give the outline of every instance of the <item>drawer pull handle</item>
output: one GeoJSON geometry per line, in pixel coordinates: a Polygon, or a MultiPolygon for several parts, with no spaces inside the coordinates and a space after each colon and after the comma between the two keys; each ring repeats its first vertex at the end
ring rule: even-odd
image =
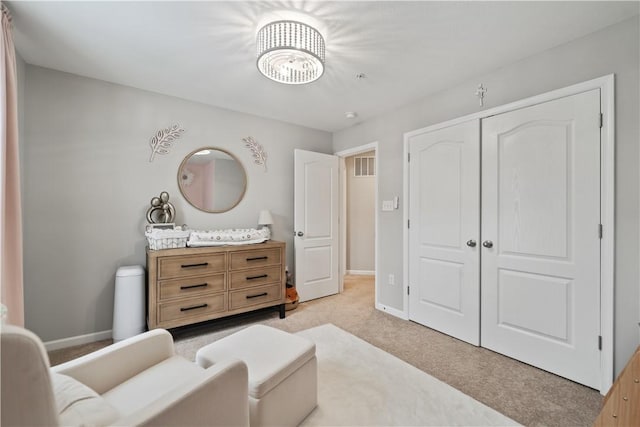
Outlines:
{"type": "Polygon", "coordinates": [[[203,263],[193,264],[181,265],[181,268],[193,268],[204,267],[208,266],[208,262],[203,263]]]}
{"type": "Polygon", "coordinates": [[[268,258],[268,256],[262,256],[260,257],[256,257],[246,258],[246,261],[250,261],[263,260],[267,260],[268,258]]]}
{"type": "Polygon", "coordinates": [[[197,306],[186,307],[180,308],[181,313],[182,312],[196,309],[209,307],[208,306],[208,304],[204,303],[206,304],[195,305],[197,306]]]}
{"type": "Polygon", "coordinates": [[[253,276],[246,277],[246,280],[252,280],[264,278],[266,278],[269,276],[266,274],[261,274],[263,275],[253,276]]]}
{"type": "Polygon", "coordinates": [[[180,286],[180,289],[183,290],[196,288],[205,287],[209,284],[206,283],[202,283],[204,284],[191,285],[187,286],[180,286]]]}
{"type": "Polygon", "coordinates": [[[247,295],[246,298],[247,299],[255,298],[265,296],[269,295],[268,294],[267,292],[264,292],[259,294],[253,295],[247,295]]]}

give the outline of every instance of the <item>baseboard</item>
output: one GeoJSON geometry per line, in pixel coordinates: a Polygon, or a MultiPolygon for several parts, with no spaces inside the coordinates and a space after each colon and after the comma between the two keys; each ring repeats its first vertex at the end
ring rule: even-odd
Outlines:
{"type": "Polygon", "coordinates": [[[346,274],[349,275],[371,275],[371,276],[375,275],[375,271],[363,270],[346,270],[346,274]]]}
{"type": "Polygon", "coordinates": [[[45,349],[49,351],[85,344],[93,342],[112,338],[112,330],[107,330],[105,331],[97,332],[88,334],[71,337],[57,340],[49,341],[44,343],[45,349]]]}
{"type": "Polygon", "coordinates": [[[408,320],[408,317],[406,313],[402,311],[392,307],[389,307],[385,305],[377,302],[375,308],[379,310],[392,315],[396,317],[400,318],[404,320],[408,320]]]}

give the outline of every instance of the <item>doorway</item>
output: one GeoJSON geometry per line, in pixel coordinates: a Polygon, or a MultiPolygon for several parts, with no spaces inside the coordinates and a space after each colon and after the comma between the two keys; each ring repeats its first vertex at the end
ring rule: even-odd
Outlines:
{"type": "Polygon", "coordinates": [[[378,143],[374,142],[335,153],[340,160],[340,292],[344,290],[344,276],[349,275],[373,275],[375,280],[375,300],[377,305],[377,290],[379,282],[377,275],[378,255],[378,232],[378,182],[377,178],[378,160],[378,143]]]}

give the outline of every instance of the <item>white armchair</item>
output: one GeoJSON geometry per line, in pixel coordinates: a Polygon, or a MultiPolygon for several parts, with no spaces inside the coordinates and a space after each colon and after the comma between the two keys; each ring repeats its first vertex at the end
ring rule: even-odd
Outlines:
{"type": "Polygon", "coordinates": [[[167,331],[158,329],[130,338],[69,362],[50,368],[47,354],[42,343],[35,334],[22,328],[4,325],[1,332],[1,426],[104,425],[130,426],[134,425],[215,426],[249,426],[247,366],[240,360],[229,360],[205,369],[175,354],[172,337],[167,331]]]}

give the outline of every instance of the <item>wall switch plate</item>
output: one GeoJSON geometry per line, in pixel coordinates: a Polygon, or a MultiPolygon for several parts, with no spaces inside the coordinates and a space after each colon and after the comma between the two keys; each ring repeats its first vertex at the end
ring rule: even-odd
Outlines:
{"type": "Polygon", "coordinates": [[[393,200],[386,200],[382,202],[382,211],[393,211],[394,209],[394,204],[393,200]]]}
{"type": "Polygon", "coordinates": [[[388,277],[388,284],[391,285],[395,285],[395,278],[394,274],[389,274],[388,277]]]}

